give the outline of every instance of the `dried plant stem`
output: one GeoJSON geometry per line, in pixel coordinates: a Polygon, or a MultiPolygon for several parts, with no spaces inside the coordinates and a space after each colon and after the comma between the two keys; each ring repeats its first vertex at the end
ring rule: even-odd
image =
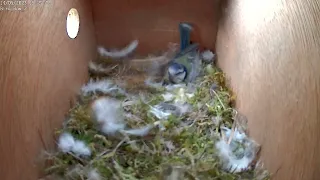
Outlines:
{"type": "Polygon", "coordinates": [[[226,108],[221,100],[219,96],[216,92],[215,90],[211,89],[209,90],[212,91],[218,99],[224,110],[226,110],[226,108]]]}

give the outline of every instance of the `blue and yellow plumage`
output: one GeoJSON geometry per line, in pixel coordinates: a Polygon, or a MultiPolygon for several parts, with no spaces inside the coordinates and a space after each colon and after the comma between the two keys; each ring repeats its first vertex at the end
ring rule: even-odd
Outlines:
{"type": "Polygon", "coordinates": [[[169,62],[167,70],[165,75],[164,80],[165,83],[169,83],[176,84],[184,82],[189,82],[194,79],[191,76],[194,66],[195,61],[198,60],[197,57],[199,54],[198,47],[200,46],[197,44],[190,44],[190,34],[192,30],[192,26],[190,24],[186,23],[181,23],[179,24],[180,36],[180,51],[174,58],[174,59],[169,62]]]}

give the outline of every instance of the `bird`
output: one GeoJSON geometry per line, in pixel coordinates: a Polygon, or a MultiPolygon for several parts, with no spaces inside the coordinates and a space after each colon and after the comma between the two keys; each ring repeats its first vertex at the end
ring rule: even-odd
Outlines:
{"type": "Polygon", "coordinates": [[[180,50],[173,59],[169,62],[164,79],[164,85],[171,83],[172,84],[177,84],[191,80],[189,79],[193,66],[193,62],[198,53],[199,46],[197,43],[191,44],[190,41],[190,35],[193,28],[192,28],[191,24],[187,23],[180,23],[179,25],[180,37],[180,50]]]}

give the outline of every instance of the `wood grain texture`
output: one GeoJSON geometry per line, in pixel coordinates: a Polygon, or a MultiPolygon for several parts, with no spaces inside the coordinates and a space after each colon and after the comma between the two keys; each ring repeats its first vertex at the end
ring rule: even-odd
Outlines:
{"type": "Polygon", "coordinates": [[[138,39],[140,43],[137,52],[141,55],[145,55],[157,51],[167,50],[168,44],[170,42],[179,42],[179,37],[178,26],[179,22],[184,21],[193,23],[195,27],[195,31],[192,35],[192,40],[200,43],[207,48],[214,49],[217,29],[218,15],[218,0],[200,0],[196,1],[178,0],[174,1],[168,0],[156,0],[150,1],[146,0],[124,1],[117,1],[95,0],[93,2],[92,0],[94,21],[96,31],[97,43],[107,48],[121,48],[125,46],[134,39],[138,39]]]}
{"type": "Polygon", "coordinates": [[[262,154],[262,159],[267,167],[274,173],[279,170],[274,176],[274,180],[315,180],[320,178],[320,157],[319,153],[320,141],[320,50],[320,11],[319,2],[315,0],[293,0],[289,1],[281,0],[229,0],[223,7],[223,15],[219,24],[217,43],[218,60],[220,65],[231,79],[231,83],[238,96],[237,105],[241,112],[248,116],[251,135],[263,145],[262,154]]]}
{"type": "Polygon", "coordinates": [[[0,117],[1,123],[0,130],[1,134],[0,139],[0,175],[2,180],[33,180],[37,179],[38,168],[35,165],[42,149],[53,147],[53,143],[52,134],[55,128],[60,127],[66,113],[69,108],[69,101],[77,93],[79,88],[85,81],[87,77],[87,62],[93,58],[95,54],[95,40],[91,9],[90,3],[86,0],[56,0],[45,4],[31,5],[24,11],[0,11],[0,35],[1,39],[0,48],[1,52],[0,59],[0,81],[1,85],[0,94],[0,117]],[[69,9],[73,7],[77,8],[80,15],[80,30],[77,38],[73,40],[68,37],[66,33],[66,17],[69,9]]]}

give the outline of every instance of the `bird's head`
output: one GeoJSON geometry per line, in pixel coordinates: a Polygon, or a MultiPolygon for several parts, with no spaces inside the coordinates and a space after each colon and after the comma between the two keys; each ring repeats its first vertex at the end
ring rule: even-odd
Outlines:
{"type": "Polygon", "coordinates": [[[168,70],[168,75],[170,82],[176,84],[181,83],[186,79],[187,75],[187,71],[186,67],[181,64],[175,63],[171,63],[173,64],[169,65],[168,70]]]}

